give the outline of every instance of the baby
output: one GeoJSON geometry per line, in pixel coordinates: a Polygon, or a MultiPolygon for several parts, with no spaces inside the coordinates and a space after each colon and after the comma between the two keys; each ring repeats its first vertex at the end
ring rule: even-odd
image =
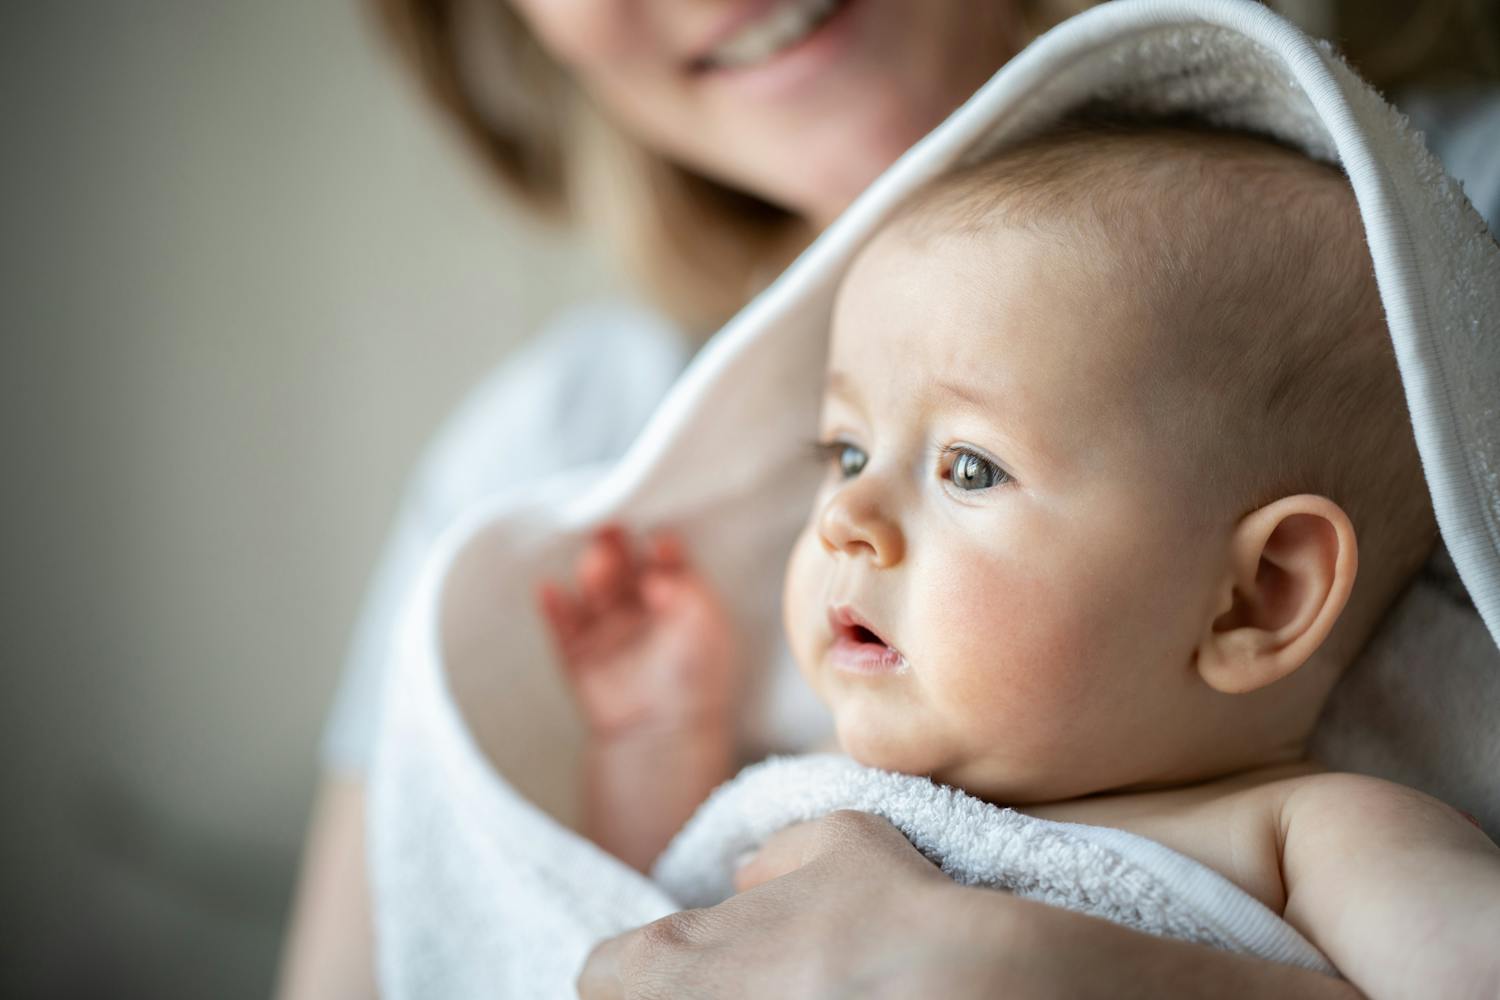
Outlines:
{"type": "MultiPolygon", "coordinates": [[[[819,446],[829,470],[787,568],[783,621],[801,671],[832,712],[842,750],[867,765],[921,775],[1037,817],[1124,828],[1217,869],[1304,933],[1355,983],[1397,994],[1500,990],[1500,851],[1456,811],[1399,785],[1325,770],[1307,758],[1307,741],[1330,690],[1432,548],[1436,531],[1352,191],[1337,171],[1258,138],[1173,126],[1060,129],[942,180],[914,200],[866,246],[845,276],[835,309],[819,446]]],[[[626,861],[644,869],[712,788],[734,772],[731,713],[741,663],[720,604],[669,535],[634,544],[614,527],[596,536],[578,564],[576,590],[544,584],[539,596],[590,735],[585,784],[585,832],[626,861]]]]}

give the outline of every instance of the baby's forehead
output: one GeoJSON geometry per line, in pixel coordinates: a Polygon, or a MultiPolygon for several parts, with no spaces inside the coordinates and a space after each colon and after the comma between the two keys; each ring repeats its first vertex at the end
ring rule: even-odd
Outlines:
{"type": "Polygon", "coordinates": [[[1116,418],[1136,403],[1139,371],[1150,366],[1150,358],[1136,359],[1146,347],[1139,332],[1148,315],[1133,295],[1120,293],[1103,274],[1084,274],[1068,246],[1028,230],[997,226],[963,237],[921,238],[894,226],[873,240],[852,266],[835,308],[829,394],[893,416],[962,412],[1057,444],[1052,453],[1070,450],[1055,439],[1083,426],[1094,443],[1115,438],[1128,424],[1116,418]]]}
{"type": "MultiPolygon", "coordinates": [[[[1078,337],[1041,342],[1040,349],[1081,359],[1067,385],[1071,395],[1103,383],[1121,390],[1116,395],[1188,414],[1231,408],[1299,385],[1315,375],[1285,360],[1327,352],[1315,344],[1370,313],[1367,297],[1375,293],[1353,190],[1337,170],[1259,137],[1166,126],[1067,130],[1037,138],[941,178],[906,204],[871,242],[850,274],[871,297],[887,296],[877,258],[899,252],[912,256],[962,249],[969,279],[978,286],[1006,284],[1034,252],[1044,273],[1023,301],[1006,301],[1040,325],[1066,312],[1078,337]],[[1209,381],[1232,376],[1238,391],[1229,398],[1204,390],[1209,381]]],[[[949,294],[936,286],[928,297],[949,294]]]]}
{"type": "MultiPolygon", "coordinates": [[[[1179,124],[1136,124],[1071,122],[948,172],[911,198],[889,223],[912,239],[972,235],[996,226],[1021,227],[1071,240],[1083,254],[1148,263],[1162,251],[1175,246],[1208,251],[1216,243],[1272,245],[1309,212],[1358,214],[1349,185],[1338,170],[1264,137],[1179,124]]],[[[1185,260],[1210,269],[1222,254],[1199,253],[1185,260]]]]}
{"type": "MultiPolygon", "coordinates": [[[[886,226],[889,237],[917,243],[966,238],[983,254],[985,233],[1021,229],[1052,245],[1055,259],[1086,289],[1090,281],[1104,285],[1105,294],[1136,302],[1146,315],[1148,327],[1160,333],[1232,322],[1264,325],[1292,305],[1302,307],[1365,278],[1347,263],[1366,256],[1357,203],[1341,172],[1263,137],[1177,125],[1087,125],[1069,124],[949,173],[912,198],[886,226]]],[[[1171,338],[1138,345],[1151,353],[1183,348],[1171,338]]],[[[1200,338],[1189,345],[1201,351],[1207,344],[1200,338]]]]}
{"type": "MultiPolygon", "coordinates": [[[[1034,331],[1064,312],[1069,322],[1023,344],[1049,363],[1026,369],[1026,378],[1043,373],[1042,411],[1063,412],[1068,422],[1146,447],[1149,468],[1196,484],[1213,483],[1218,514],[1293,492],[1319,492],[1354,511],[1377,511],[1381,502],[1368,471],[1389,465],[1380,444],[1404,428],[1406,410],[1357,201],[1342,173],[1267,139],[1174,126],[1063,131],[1038,137],[944,176],[905,204],[868,246],[840,292],[874,274],[881,255],[943,258],[959,246],[965,279],[981,289],[1000,286],[1006,310],[996,325],[1034,331]],[[1005,284],[1030,252],[1040,255],[1044,280],[1031,285],[1005,284]]],[[[908,341],[934,379],[981,364],[974,354],[908,341]]],[[[870,329],[881,329],[880,308],[889,291],[877,281],[864,281],[860,291],[878,304],[862,308],[870,329]]],[[[952,295],[953,283],[939,274],[927,295],[985,309],[985,295],[952,295]]],[[[837,329],[833,355],[860,358],[859,329],[837,329]]],[[[945,323],[957,315],[943,302],[933,301],[945,323]]],[[[981,328],[972,345],[992,342],[981,328]]],[[[864,360],[866,376],[882,370],[864,360]]]]}

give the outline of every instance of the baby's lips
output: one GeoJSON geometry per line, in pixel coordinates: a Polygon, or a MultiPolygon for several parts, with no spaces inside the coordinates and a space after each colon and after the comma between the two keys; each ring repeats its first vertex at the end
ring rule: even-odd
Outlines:
{"type": "Polygon", "coordinates": [[[827,616],[830,629],[836,638],[841,636],[856,637],[860,632],[867,633],[884,645],[894,648],[882,632],[875,628],[866,617],[850,604],[839,604],[828,607],[827,616]]]}

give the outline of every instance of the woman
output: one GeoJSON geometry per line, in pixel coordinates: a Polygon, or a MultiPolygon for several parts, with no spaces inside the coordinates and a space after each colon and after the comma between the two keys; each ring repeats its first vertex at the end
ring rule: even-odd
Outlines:
{"type": "MultiPolygon", "coordinates": [[[[432,89],[502,176],[535,205],[566,213],[607,233],[679,333],[653,320],[599,312],[545,337],[483,389],[428,465],[372,601],[353,671],[330,731],[331,776],[320,799],[292,932],[283,996],[373,996],[362,840],[361,766],[367,759],[378,659],[389,622],[426,543],[463,501],[556,464],[618,455],[691,350],[902,151],[936,124],[1015,52],[1038,25],[1070,11],[974,0],[571,0],[385,0],[384,13],[432,89]]],[[[585,997],[636,995],[760,995],[795,984],[809,997],[882,985],[895,995],[920,992],[975,998],[1004,992],[1119,995],[1126,983],[1145,993],[1290,991],[1302,995],[1348,995],[1349,987],[1308,974],[1153,937],[991,892],[963,889],[942,878],[888,824],[862,815],[838,815],[775,838],[744,873],[744,888],[787,877],[707,911],[681,914],[606,944],[593,955],[580,984],[585,997]]]]}

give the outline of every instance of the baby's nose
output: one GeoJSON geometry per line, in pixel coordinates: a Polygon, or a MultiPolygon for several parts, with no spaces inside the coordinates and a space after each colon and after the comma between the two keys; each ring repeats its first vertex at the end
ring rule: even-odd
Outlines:
{"type": "Polygon", "coordinates": [[[889,568],[900,562],[904,555],[904,540],[898,524],[880,506],[871,489],[861,489],[862,483],[853,482],[834,492],[823,506],[818,523],[820,538],[825,551],[870,559],[876,568],[889,568]]]}

